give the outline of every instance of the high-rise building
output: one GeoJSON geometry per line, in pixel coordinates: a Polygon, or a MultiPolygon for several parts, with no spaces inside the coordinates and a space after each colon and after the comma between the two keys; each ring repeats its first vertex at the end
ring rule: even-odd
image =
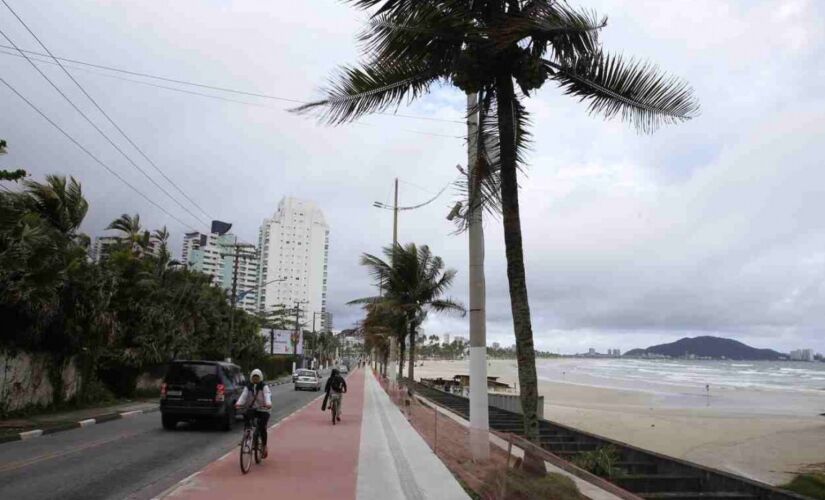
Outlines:
{"type": "Polygon", "coordinates": [[[312,329],[313,313],[320,314],[320,324],[316,325],[317,330],[327,330],[331,327],[326,305],[329,237],[329,227],[320,208],[313,202],[290,197],[286,197],[281,200],[273,217],[264,220],[259,231],[259,243],[260,253],[257,302],[258,310],[262,312],[271,311],[283,307],[300,309],[300,321],[307,328],[312,329]]]}
{"type": "Polygon", "coordinates": [[[99,262],[110,252],[112,247],[120,243],[120,238],[115,236],[99,236],[95,238],[92,248],[91,257],[95,262],[99,262]]]}
{"type": "Polygon", "coordinates": [[[445,333],[444,335],[443,333],[443,343],[446,344],[450,344],[450,335],[449,333],[445,333]]]}
{"type": "MultiPolygon", "coordinates": [[[[210,233],[191,232],[185,234],[182,250],[182,260],[192,269],[212,276],[213,284],[231,292],[234,279],[234,253],[239,250],[235,246],[238,241],[237,237],[229,232],[231,224],[219,221],[213,221],[210,233]]],[[[253,248],[241,248],[240,252],[248,257],[238,259],[237,295],[239,299],[237,303],[238,307],[250,313],[257,312],[255,293],[257,292],[258,260],[253,248]]]]}
{"type": "MultiPolygon", "coordinates": [[[[91,253],[91,257],[95,262],[99,262],[107,257],[116,245],[123,243],[123,237],[106,235],[96,237],[92,246],[91,253]]],[[[151,239],[144,250],[146,254],[158,256],[160,250],[160,246],[156,240],[151,239]]]]}

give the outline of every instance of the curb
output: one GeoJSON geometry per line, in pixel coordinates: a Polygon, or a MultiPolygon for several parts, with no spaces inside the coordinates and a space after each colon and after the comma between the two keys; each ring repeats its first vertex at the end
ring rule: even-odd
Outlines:
{"type": "Polygon", "coordinates": [[[65,422],[59,423],[54,426],[43,429],[34,429],[7,436],[0,436],[0,444],[11,442],[31,439],[64,431],[86,427],[96,424],[137,416],[137,415],[159,411],[159,406],[147,409],[108,413],[75,422],[65,422]]]}

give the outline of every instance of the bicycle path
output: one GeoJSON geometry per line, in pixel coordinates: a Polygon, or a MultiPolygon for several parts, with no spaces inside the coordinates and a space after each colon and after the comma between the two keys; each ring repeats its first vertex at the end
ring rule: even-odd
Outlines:
{"type": "Polygon", "coordinates": [[[295,498],[360,500],[463,500],[469,498],[454,477],[414,429],[367,370],[357,370],[347,378],[348,390],[343,402],[341,422],[333,427],[329,412],[320,412],[321,398],[314,399],[307,406],[269,429],[269,457],[259,465],[254,464],[246,476],[240,472],[238,447],[165,493],[161,498],[175,500],[200,499],[295,498]]]}
{"type": "Polygon", "coordinates": [[[268,432],[269,456],[259,464],[253,464],[249,474],[241,474],[239,462],[239,448],[235,447],[227,454],[181,483],[164,497],[177,500],[192,499],[241,499],[278,497],[276,498],[352,499],[356,497],[356,485],[364,396],[364,370],[358,370],[347,378],[348,391],[344,398],[340,422],[333,427],[329,412],[320,411],[321,397],[314,399],[304,408],[270,428],[268,432]]]}

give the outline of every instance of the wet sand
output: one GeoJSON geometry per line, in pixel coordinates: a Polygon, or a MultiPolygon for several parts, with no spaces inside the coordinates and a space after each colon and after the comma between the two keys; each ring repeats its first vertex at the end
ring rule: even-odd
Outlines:
{"type": "MultiPolygon", "coordinates": [[[[637,446],[773,484],[787,483],[799,470],[825,469],[825,417],[818,415],[825,410],[825,394],[754,390],[715,386],[708,395],[703,388],[638,381],[617,383],[588,376],[585,371],[587,360],[539,360],[541,376],[553,380],[539,380],[539,393],[545,397],[544,418],[637,446]]],[[[465,361],[424,361],[424,365],[416,368],[416,377],[450,377],[469,373],[469,362],[465,361]]],[[[515,361],[493,359],[488,365],[488,376],[500,376],[500,381],[514,385],[517,378],[515,361]]]]}

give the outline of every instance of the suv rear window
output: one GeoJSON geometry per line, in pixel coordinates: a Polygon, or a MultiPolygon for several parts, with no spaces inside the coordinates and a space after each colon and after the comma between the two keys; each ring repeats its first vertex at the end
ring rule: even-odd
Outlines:
{"type": "Polygon", "coordinates": [[[199,386],[216,385],[218,382],[217,365],[196,363],[187,364],[181,363],[172,363],[169,367],[166,377],[166,384],[184,385],[193,384],[199,386]]]}

